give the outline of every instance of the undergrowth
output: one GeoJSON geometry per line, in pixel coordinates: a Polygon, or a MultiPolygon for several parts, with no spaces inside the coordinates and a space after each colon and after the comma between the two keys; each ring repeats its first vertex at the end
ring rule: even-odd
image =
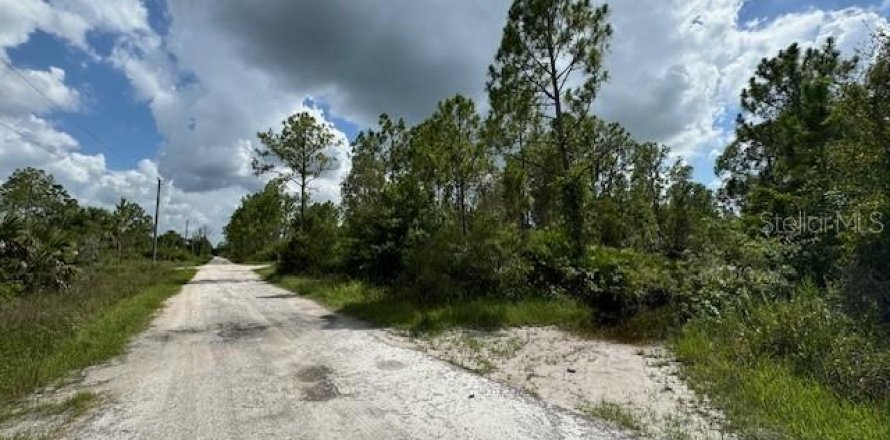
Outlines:
{"type": "Polygon", "coordinates": [[[145,328],[156,310],[164,300],[178,291],[181,285],[189,281],[196,271],[192,269],[177,269],[171,264],[152,265],[149,261],[136,260],[120,263],[110,263],[88,270],[69,291],[27,295],[0,303],[0,407],[40,387],[48,385],[74,371],[107,359],[121,352],[131,336],[145,328]]]}

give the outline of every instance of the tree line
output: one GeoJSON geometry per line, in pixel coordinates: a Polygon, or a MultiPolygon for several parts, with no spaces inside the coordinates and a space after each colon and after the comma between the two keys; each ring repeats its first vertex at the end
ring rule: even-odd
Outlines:
{"type": "MultiPolygon", "coordinates": [[[[34,293],[66,291],[80,279],[112,262],[120,262],[151,257],[152,235],[152,219],[140,205],[122,198],[113,210],[81,205],[49,174],[36,168],[26,167],[14,171],[0,186],[0,301],[34,293]]],[[[158,258],[162,260],[179,261],[200,260],[210,255],[213,246],[203,234],[187,238],[172,230],[158,236],[158,258]]]]}
{"type": "Polygon", "coordinates": [[[851,397],[887,399],[889,350],[880,342],[890,320],[890,231],[883,227],[890,207],[890,43],[881,35],[858,57],[844,57],[831,39],[811,49],[795,44],[760,62],[741,94],[735,135],[714,166],[723,183],[716,192],[692,180],[692,168],[682,160],[672,160],[667,146],[634,138],[626,129],[591,112],[601,85],[609,78],[603,66],[612,34],[608,8],[582,0],[514,0],[486,82],[490,111],[481,115],[472,99],[459,95],[442,100],[429,117],[415,125],[386,114],[351,142],[352,169],[342,184],[342,202],[312,203],[310,182],[331,168],[332,127],[306,111],[286,119],[280,130],[261,133],[253,170],[271,178],[262,192],[245,197],[225,229],[226,252],[236,260],[277,260],[279,271],[358,278],[386,287],[388,292],[427,302],[449,302],[484,296],[515,300],[531,296],[570,296],[591,307],[591,322],[615,326],[655,312],[676,328],[691,320],[747,313],[764,304],[786,304],[810,291],[807,313],[794,312],[801,325],[750,350],[787,356],[803,375],[810,375],[851,397]],[[819,331],[818,315],[846,323],[842,330],[819,331]],[[829,368],[829,358],[843,363],[843,356],[858,356],[856,366],[829,368]],[[851,348],[840,341],[854,334],[868,342],[851,348]]]}

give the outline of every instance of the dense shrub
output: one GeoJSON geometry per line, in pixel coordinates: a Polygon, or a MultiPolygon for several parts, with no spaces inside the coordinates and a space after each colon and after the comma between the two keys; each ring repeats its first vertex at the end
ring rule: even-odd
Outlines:
{"type": "Polygon", "coordinates": [[[729,310],[733,310],[751,301],[764,301],[788,297],[797,279],[795,270],[788,263],[797,250],[796,246],[786,244],[773,240],[748,238],[743,235],[734,233],[721,252],[707,253],[692,255],[687,259],[679,261],[674,270],[674,278],[676,282],[676,303],[684,318],[703,315],[716,316],[729,310]]]}
{"type": "Polygon", "coordinates": [[[339,271],[341,261],[341,242],[337,208],[332,203],[328,202],[323,204],[313,204],[307,208],[305,222],[283,246],[280,253],[279,269],[285,273],[302,273],[321,274],[339,271]]]}
{"type": "Polygon", "coordinates": [[[579,265],[572,263],[568,257],[568,245],[562,234],[556,231],[532,232],[523,256],[530,263],[529,284],[543,291],[571,296],[594,309],[599,319],[606,322],[619,322],[631,317],[644,306],[655,307],[666,305],[670,302],[674,285],[667,260],[659,256],[630,250],[598,246],[590,247],[579,265]]]}
{"type": "Polygon", "coordinates": [[[831,305],[824,292],[808,284],[796,289],[791,299],[746,304],[721,318],[710,318],[713,325],[708,326],[712,335],[722,340],[724,345],[729,348],[736,362],[752,365],[762,359],[768,359],[787,364],[799,376],[812,378],[845,396],[856,399],[890,400],[890,349],[875,344],[877,339],[861,329],[854,321],[831,305]]]}
{"type": "Polygon", "coordinates": [[[467,269],[461,272],[469,275],[469,288],[475,291],[515,298],[529,294],[527,278],[531,270],[530,264],[522,258],[523,237],[512,227],[503,225],[494,218],[480,218],[474,223],[467,236],[467,250],[463,261],[467,269]]]}
{"type": "Polygon", "coordinates": [[[564,294],[569,280],[573,275],[572,266],[568,257],[569,244],[560,230],[539,230],[527,232],[526,242],[522,257],[527,261],[531,268],[528,278],[530,286],[536,290],[550,294],[564,294]]]}
{"type": "Polygon", "coordinates": [[[520,256],[521,241],[512,227],[505,227],[492,220],[481,218],[474,221],[465,237],[457,225],[447,224],[431,234],[419,234],[411,237],[415,244],[406,252],[404,272],[399,280],[403,290],[411,294],[435,300],[491,296],[495,295],[516,298],[528,293],[527,277],[530,267],[520,256]]]}
{"type": "Polygon", "coordinates": [[[434,209],[430,196],[419,187],[416,182],[406,178],[398,182],[375,189],[377,198],[373,204],[347,213],[344,224],[344,270],[349,275],[369,280],[379,284],[392,284],[402,273],[405,267],[403,259],[415,243],[420,244],[442,225],[442,214],[434,209]]]}
{"type": "Polygon", "coordinates": [[[25,223],[13,215],[7,215],[0,219],[0,287],[0,296],[11,296],[19,293],[58,289],[64,290],[68,288],[79,270],[74,265],[77,255],[75,247],[62,232],[47,231],[40,237],[35,236],[25,223]]]}
{"type": "Polygon", "coordinates": [[[863,241],[856,250],[855,256],[842,281],[843,288],[842,293],[845,308],[852,315],[861,317],[864,321],[886,325],[890,325],[890,228],[885,228],[880,234],[863,241]]]}
{"type": "Polygon", "coordinates": [[[620,249],[605,247],[593,247],[588,250],[582,271],[593,276],[586,275],[587,282],[594,281],[586,293],[589,297],[586,302],[595,308],[600,319],[609,322],[624,321],[637,313],[644,307],[654,308],[664,306],[671,301],[673,286],[668,260],[655,254],[642,253],[627,249],[620,249]]]}
{"type": "Polygon", "coordinates": [[[845,395],[861,400],[870,399],[886,402],[890,402],[890,349],[886,346],[876,346],[876,338],[857,332],[849,332],[835,337],[831,352],[822,362],[821,369],[821,379],[830,386],[845,395]]]}

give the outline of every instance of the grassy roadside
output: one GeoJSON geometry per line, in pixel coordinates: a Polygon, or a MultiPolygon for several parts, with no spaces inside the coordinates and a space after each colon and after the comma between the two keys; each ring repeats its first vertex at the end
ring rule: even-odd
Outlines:
{"type": "Polygon", "coordinates": [[[400,298],[358,281],[346,281],[275,274],[272,267],[256,270],[266,280],[317,301],[332,310],[355,316],[377,325],[394,327],[415,332],[439,331],[455,327],[492,328],[531,325],[537,326],[552,325],[575,328],[589,320],[590,312],[586,307],[568,298],[562,299],[528,298],[516,301],[506,299],[482,298],[459,302],[434,304],[422,304],[409,298],[400,298]]]}
{"type": "Polygon", "coordinates": [[[796,374],[779,360],[761,357],[742,363],[734,355],[737,348],[728,340],[723,338],[714,323],[694,322],[687,325],[673,343],[676,354],[682,362],[690,384],[700,392],[705,392],[728,417],[732,427],[743,439],[798,439],[877,440],[890,438],[890,405],[877,402],[855,402],[840,396],[822,384],[796,374]]]}
{"type": "Polygon", "coordinates": [[[144,261],[109,264],[84,275],[70,291],[26,296],[0,305],[0,408],[36,389],[64,377],[69,373],[107,359],[122,352],[129,338],[146,327],[156,309],[195,274],[195,269],[176,269],[174,264],[153,265],[144,261]]]}

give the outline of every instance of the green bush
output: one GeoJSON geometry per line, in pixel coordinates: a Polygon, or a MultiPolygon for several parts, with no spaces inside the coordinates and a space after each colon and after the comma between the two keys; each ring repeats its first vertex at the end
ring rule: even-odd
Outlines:
{"type": "Polygon", "coordinates": [[[496,218],[477,218],[468,234],[467,240],[468,244],[463,263],[466,269],[461,272],[468,274],[467,287],[473,291],[499,295],[515,299],[530,294],[527,279],[532,267],[522,256],[523,239],[512,226],[503,226],[496,218]]]}
{"type": "Polygon", "coordinates": [[[302,273],[321,274],[337,272],[340,268],[341,256],[340,230],[338,224],[338,214],[336,206],[328,202],[323,204],[314,204],[308,207],[306,214],[305,223],[284,245],[280,251],[279,269],[284,273],[302,273]]]}
{"type": "MultiPolygon", "coordinates": [[[[864,321],[886,325],[890,325],[890,228],[884,228],[880,234],[868,238],[858,245],[853,260],[842,281],[842,290],[845,309],[852,315],[860,316],[864,321]]],[[[883,218],[890,218],[886,214],[883,218]]]]}
{"type": "Polygon", "coordinates": [[[459,278],[454,277],[463,265],[463,256],[466,246],[460,237],[460,231],[452,226],[445,226],[433,232],[417,232],[411,239],[416,243],[405,250],[403,260],[404,268],[398,276],[397,286],[400,291],[415,297],[438,301],[448,299],[465,297],[467,293],[459,278]]]}
{"type": "Polygon", "coordinates": [[[568,245],[563,235],[556,231],[542,231],[531,233],[524,255],[531,267],[528,277],[529,284],[543,291],[571,296],[594,309],[599,320],[609,323],[624,321],[638,313],[644,306],[657,307],[667,305],[671,300],[674,285],[667,260],[656,255],[629,250],[599,246],[590,248],[579,264],[573,264],[568,258],[568,245]]]}
{"type": "Polygon", "coordinates": [[[379,189],[378,199],[371,205],[359,209],[347,210],[344,222],[344,269],[347,274],[372,281],[382,285],[391,285],[401,276],[405,266],[404,259],[406,255],[415,244],[422,245],[432,231],[436,231],[442,224],[441,213],[436,209],[432,199],[413,179],[407,178],[385,185],[379,189]]]}
{"type": "Polygon", "coordinates": [[[2,289],[7,296],[14,291],[18,293],[28,293],[58,289],[66,290],[79,272],[74,264],[77,254],[75,247],[64,233],[48,230],[38,236],[16,217],[11,215],[5,215],[0,220],[0,278],[0,282],[7,286],[2,289]]]}
{"type": "Polygon", "coordinates": [[[502,296],[517,298],[527,293],[527,274],[530,268],[520,255],[521,241],[512,228],[499,225],[496,221],[480,218],[475,220],[464,237],[457,225],[447,224],[432,233],[412,237],[416,244],[410,247],[405,256],[405,269],[398,282],[407,293],[435,300],[491,296],[502,296]]]}
{"type": "Polygon", "coordinates": [[[540,292],[551,294],[565,294],[569,281],[573,275],[573,270],[568,255],[569,248],[568,241],[560,230],[536,230],[527,232],[525,248],[522,253],[522,257],[530,266],[528,277],[529,285],[540,292]]]}
{"type": "Polygon", "coordinates": [[[890,348],[876,346],[874,338],[858,333],[837,335],[830,353],[821,365],[821,380],[844,395],[860,400],[872,400],[881,401],[890,405],[890,348]]]}
{"type": "Polygon", "coordinates": [[[645,306],[652,308],[667,305],[671,299],[673,284],[666,260],[655,255],[630,250],[604,247],[594,247],[589,249],[584,262],[584,267],[581,272],[585,273],[584,280],[587,285],[577,286],[588,289],[580,291],[589,297],[584,301],[594,307],[600,319],[607,322],[622,322],[635,315],[645,306]]]}
{"type": "Polygon", "coordinates": [[[675,299],[682,317],[686,319],[697,316],[718,316],[753,301],[766,301],[789,297],[796,281],[796,271],[788,264],[797,251],[797,247],[773,240],[748,238],[741,234],[734,234],[720,252],[692,255],[687,259],[679,261],[674,268],[675,290],[675,299]]]}

